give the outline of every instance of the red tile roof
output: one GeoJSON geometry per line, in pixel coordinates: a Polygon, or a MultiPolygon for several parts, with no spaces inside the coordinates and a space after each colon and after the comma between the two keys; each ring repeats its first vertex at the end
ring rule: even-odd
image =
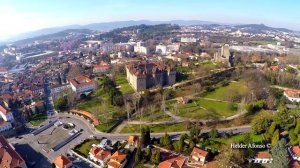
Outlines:
{"type": "Polygon", "coordinates": [[[111,152],[108,150],[103,149],[99,147],[95,146],[96,147],[92,147],[90,151],[90,153],[96,157],[96,158],[100,160],[104,160],[111,155],[111,152]]]}
{"type": "Polygon", "coordinates": [[[292,145],[291,150],[296,156],[296,157],[300,157],[300,147],[298,146],[293,146],[292,145]]]}
{"type": "Polygon", "coordinates": [[[72,109],[71,111],[70,109],[70,112],[83,115],[87,117],[92,120],[94,126],[96,126],[100,124],[99,119],[94,115],[90,113],[85,111],[72,109]]]}
{"type": "Polygon", "coordinates": [[[272,158],[272,157],[269,152],[263,151],[261,152],[256,153],[255,158],[268,158],[266,159],[271,158],[272,158]]]}
{"type": "Polygon", "coordinates": [[[64,168],[71,163],[73,162],[65,156],[63,155],[61,155],[57,157],[53,162],[58,168],[64,168]]]}
{"type": "Polygon", "coordinates": [[[7,167],[8,168],[12,168],[23,167],[21,166],[25,165],[25,162],[21,156],[10,146],[8,142],[4,137],[5,136],[0,135],[0,167],[3,168],[7,167]]]}
{"type": "Polygon", "coordinates": [[[290,89],[285,90],[284,92],[287,96],[296,98],[300,98],[300,90],[290,89]]]}
{"type": "Polygon", "coordinates": [[[70,82],[73,86],[77,88],[80,87],[90,85],[95,83],[89,78],[85,76],[81,75],[80,75],[76,77],[71,80],[70,82]]]}
{"type": "Polygon", "coordinates": [[[187,168],[187,165],[185,163],[187,160],[187,158],[182,156],[179,156],[172,158],[168,160],[161,162],[158,166],[158,168],[187,168]]]}
{"type": "Polygon", "coordinates": [[[207,157],[208,153],[207,151],[200,149],[196,147],[194,147],[192,151],[191,155],[195,156],[199,158],[200,157],[207,157]]]}
{"type": "Polygon", "coordinates": [[[0,111],[5,115],[6,115],[10,112],[8,110],[1,105],[0,106],[0,111]]]}
{"type": "Polygon", "coordinates": [[[116,151],[111,157],[110,161],[107,163],[108,165],[115,168],[119,168],[123,162],[124,162],[126,158],[126,154],[124,154],[118,151],[116,151]]]}

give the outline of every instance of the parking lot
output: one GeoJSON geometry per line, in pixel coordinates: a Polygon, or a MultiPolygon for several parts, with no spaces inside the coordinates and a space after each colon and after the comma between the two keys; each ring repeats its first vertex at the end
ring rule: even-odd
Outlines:
{"type": "Polygon", "coordinates": [[[68,132],[70,131],[68,130],[66,130],[61,127],[52,126],[52,127],[35,136],[35,138],[39,145],[41,145],[44,151],[46,152],[50,152],[52,148],[53,148],[60,143],[64,141],[70,136],[68,132]]]}

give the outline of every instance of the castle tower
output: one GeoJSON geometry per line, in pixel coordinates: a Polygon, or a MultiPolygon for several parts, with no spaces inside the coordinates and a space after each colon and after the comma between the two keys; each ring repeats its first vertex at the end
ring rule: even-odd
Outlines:
{"type": "Polygon", "coordinates": [[[230,55],[229,46],[230,45],[226,44],[222,46],[221,51],[221,56],[228,59],[230,55]]]}
{"type": "Polygon", "coordinates": [[[49,80],[50,79],[46,76],[44,79],[44,97],[45,95],[44,99],[46,104],[47,115],[48,117],[53,115],[54,113],[54,106],[53,99],[51,94],[51,90],[49,80]]]}

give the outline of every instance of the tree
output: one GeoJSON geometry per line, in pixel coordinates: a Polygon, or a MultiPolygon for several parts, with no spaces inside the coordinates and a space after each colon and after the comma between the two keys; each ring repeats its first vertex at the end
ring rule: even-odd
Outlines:
{"type": "Polygon", "coordinates": [[[136,154],[135,155],[135,164],[138,164],[143,158],[143,156],[140,146],[137,150],[136,154]]]}
{"type": "Polygon", "coordinates": [[[140,146],[142,146],[142,148],[145,144],[146,140],[145,128],[143,126],[141,129],[141,135],[140,142],[140,146]]]}
{"type": "Polygon", "coordinates": [[[209,137],[212,138],[217,138],[218,137],[218,133],[216,129],[214,128],[213,127],[209,133],[209,137]]]}
{"type": "Polygon", "coordinates": [[[67,103],[67,99],[65,97],[61,96],[55,103],[54,106],[56,110],[64,110],[66,107],[67,103]]]}
{"type": "Polygon", "coordinates": [[[273,134],[277,126],[277,123],[276,122],[272,122],[272,123],[267,132],[267,136],[270,138],[273,134]]]}
{"type": "Polygon", "coordinates": [[[149,126],[148,125],[145,129],[145,145],[147,145],[151,143],[151,131],[149,126]]]}
{"type": "Polygon", "coordinates": [[[179,153],[181,153],[183,151],[184,147],[184,138],[182,135],[179,140],[176,142],[175,142],[173,146],[174,146],[174,150],[179,153]]]}
{"type": "Polygon", "coordinates": [[[170,138],[169,134],[165,133],[166,134],[162,137],[161,137],[160,141],[160,145],[169,149],[172,149],[172,145],[171,136],[170,138]]]}
{"type": "Polygon", "coordinates": [[[294,122],[295,120],[294,115],[291,111],[284,109],[279,109],[277,113],[276,113],[274,117],[274,121],[282,128],[285,130],[289,130],[289,128],[293,127],[295,123],[294,122]]]}
{"type": "Polygon", "coordinates": [[[276,129],[273,135],[271,144],[274,146],[276,145],[279,139],[279,131],[280,130],[276,129]]]}
{"type": "Polygon", "coordinates": [[[225,146],[225,147],[222,151],[216,158],[217,162],[217,166],[215,167],[230,168],[242,168],[246,160],[244,153],[241,150],[237,149],[233,149],[228,146],[225,146]]]}
{"type": "Polygon", "coordinates": [[[254,119],[253,119],[251,124],[252,130],[255,134],[259,134],[265,132],[271,124],[272,122],[272,116],[269,112],[265,111],[262,112],[254,117],[254,119]]]}
{"type": "Polygon", "coordinates": [[[154,153],[151,157],[151,162],[155,164],[159,164],[160,162],[160,156],[161,158],[160,150],[158,149],[156,149],[154,153]]]}
{"type": "Polygon", "coordinates": [[[286,143],[285,139],[282,138],[271,150],[272,158],[273,156],[273,161],[271,165],[272,168],[288,168],[289,161],[288,156],[286,143]]]}
{"type": "Polygon", "coordinates": [[[152,155],[152,151],[150,147],[148,148],[146,148],[145,153],[145,159],[148,161],[150,161],[152,155]]]}
{"type": "Polygon", "coordinates": [[[196,138],[197,139],[200,133],[200,129],[194,126],[194,128],[193,126],[190,130],[190,135],[192,139],[196,138]]]}

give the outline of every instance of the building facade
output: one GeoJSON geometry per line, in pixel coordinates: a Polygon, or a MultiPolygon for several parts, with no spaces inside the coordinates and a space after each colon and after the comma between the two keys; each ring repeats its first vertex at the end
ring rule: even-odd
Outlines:
{"type": "Polygon", "coordinates": [[[45,92],[44,97],[46,105],[47,115],[48,116],[52,116],[54,113],[54,104],[51,92],[51,88],[50,86],[49,79],[50,78],[46,77],[44,79],[44,94],[45,92]]]}
{"type": "Polygon", "coordinates": [[[157,86],[170,86],[176,83],[176,71],[172,68],[166,65],[161,65],[157,63],[146,63],[136,62],[126,66],[127,79],[128,81],[136,91],[141,91],[157,86]]]}
{"type": "Polygon", "coordinates": [[[82,75],[80,75],[76,77],[70,81],[70,83],[72,90],[78,94],[82,94],[86,92],[90,92],[94,90],[96,86],[94,81],[87,77],[82,75]]]}
{"type": "Polygon", "coordinates": [[[0,167],[3,168],[27,168],[26,164],[24,160],[12,147],[9,143],[4,136],[0,135],[0,167]]]}
{"type": "Polygon", "coordinates": [[[284,95],[289,101],[294,102],[300,102],[300,90],[288,89],[284,91],[284,95]]]}

